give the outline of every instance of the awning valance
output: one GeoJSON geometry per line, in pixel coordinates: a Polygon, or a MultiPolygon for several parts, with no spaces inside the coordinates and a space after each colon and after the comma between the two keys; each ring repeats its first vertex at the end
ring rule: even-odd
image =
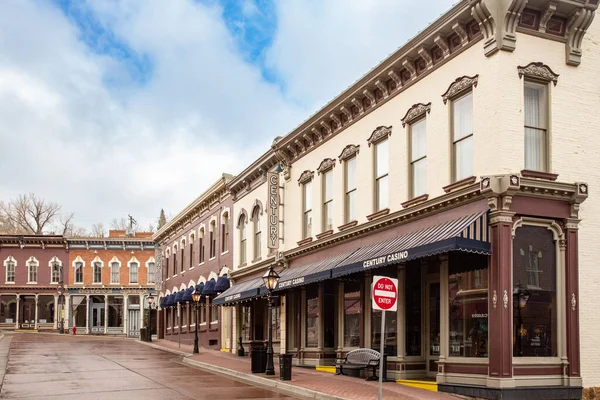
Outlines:
{"type": "Polygon", "coordinates": [[[182,297],[182,302],[191,302],[193,301],[192,296],[192,292],[194,291],[194,287],[193,286],[186,289],[182,297]]]}
{"type": "Polygon", "coordinates": [[[266,293],[262,279],[260,277],[236,284],[218,296],[213,299],[212,304],[215,305],[219,305],[240,302],[238,301],[248,300],[266,293]],[[261,285],[263,290],[261,293],[261,285]]]}
{"type": "Polygon", "coordinates": [[[181,290],[177,292],[175,296],[174,303],[175,304],[181,303],[183,300],[183,296],[184,292],[185,291],[181,290]]]}
{"type": "Polygon", "coordinates": [[[216,282],[215,287],[214,289],[216,293],[222,293],[226,291],[226,290],[230,288],[230,282],[226,274],[222,276],[220,276],[216,282]]]}

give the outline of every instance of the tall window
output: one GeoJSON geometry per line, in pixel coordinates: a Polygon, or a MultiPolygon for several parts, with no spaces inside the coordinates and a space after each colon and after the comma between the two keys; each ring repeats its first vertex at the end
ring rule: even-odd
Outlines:
{"type": "Polygon", "coordinates": [[[473,176],[474,171],[473,136],[472,117],[473,105],[472,92],[469,93],[457,99],[452,102],[453,128],[453,164],[454,175],[453,177],[455,182],[473,176]]]}
{"type": "Polygon", "coordinates": [[[241,214],[239,222],[240,240],[240,263],[238,264],[242,265],[246,263],[246,231],[245,214],[241,214]]]}
{"type": "Polygon", "coordinates": [[[261,255],[261,245],[262,247],[261,238],[261,230],[260,211],[259,207],[255,207],[253,214],[253,220],[254,242],[254,259],[258,259],[261,255]]]}
{"type": "Polygon", "coordinates": [[[557,319],[558,300],[557,295],[557,257],[554,237],[552,232],[545,226],[525,226],[517,228],[513,242],[513,357],[557,357],[559,325],[557,319]]]}
{"type": "Polygon", "coordinates": [[[138,274],[139,264],[136,262],[131,262],[129,265],[130,270],[129,279],[130,283],[138,283],[138,274]]]}
{"type": "Polygon", "coordinates": [[[205,248],[203,238],[204,240],[204,231],[202,230],[200,234],[199,240],[199,244],[200,258],[199,262],[202,263],[205,261],[205,248]]]}
{"type": "Polygon", "coordinates": [[[412,198],[420,196],[426,193],[426,118],[410,125],[410,140],[411,144],[410,149],[410,178],[411,182],[410,193],[412,198]]]}
{"type": "Polygon", "coordinates": [[[525,96],[524,102],[525,150],[525,169],[539,171],[548,171],[548,145],[547,147],[548,139],[547,132],[548,122],[547,85],[526,81],[524,90],[525,96]]]}
{"type": "Polygon", "coordinates": [[[375,178],[376,182],[375,187],[375,203],[376,207],[375,211],[379,211],[388,207],[388,180],[389,164],[388,143],[388,139],[375,144],[375,178]]]}
{"type": "Polygon", "coordinates": [[[193,235],[190,237],[189,250],[189,263],[190,261],[189,267],[190,269],[194,267],[195,252],[194,245],[194,241],[195,239],[193,235]]]}
{"type": "Polygon", "coordinates": [[[307,238],[312,236],[312,182],[306,182],[303,186],[303,238],[307,238]]]}
{"type": "Polygon", "coordinates": [[[221,226],[222,224],[221,235],[221,252],[226,252],[228,249],[228,240],[229,234],[228,225],[228,215],[227,213],[223,215],[221,226]]]}
{"type": "Polygon", "coordinates": [[[6,264],[6,281],[7,283],[10,282],[14,283],[15,281],[15,268],[16,266],[14,262],[10,261],[6,264]]]}
{"type": "Polygon", "coordinates": [[[344,283],[344,347],[360,347],[360,328],[361,306],[360,301],[361,281],[348,281],[344,283]]]}
{"type": "Polygon", "coordinates": [[[111,264],[111,284],[116,284],[120,283],[120,264],[117,262],[113,261],[111,264]]]}
{"type": "Polygon", "coordinates": [[[318,285],[307,286],[306,293],[306,322],[305,320],[306,328],[306,347],[318,347],[318,323],[319,311],[318,302],[319,298],[318,293],[318,285]]]}
{"type": "Polygon", "coordinates": [[[181,270],[182,272],[185,271],[184,257],[185,253],[184,251],[185,249],[185,243],[186,242],[182,243],[181,250],[180,249],[181,255],[181,270]]]}
{"type": "Polygon", "coordinates": [[[76,262],[75,264],[74,283],[83,283],[83,263],[81,262],[76,262]]]}
{"type": "Polygon", "coordinates": [[[357,219],[356,212],[357,193],[356,174],[356,157],[353,157],[345,161],[345,223],[353,221],[357,219]]]}
{"type": "Polygon", "coordinates": [[[323,186],[322,190],[323,202],[323,227],[322,231],[328,231],[333,229],[333,171],[329,170],[322,175],[322,182],[323,186]]]}
{"type": "Polygon", "coordinates": [[[216,231],[216,224],[214,220],[212,223],[211,221],[210,240],[210,258],[214,258],[216,255],[216,234],[215,229],[216,231]]]}
{"type": "Polygon", "coordinates": [[[148,282],[150,283],[154,283],[155,281],[156,267],[156,263],[154,262],[149,262],[148,265],[148,282]]]}
{"type": "Polygon", "coordinates": [[[52,262],[51,267],[51,283],[58,283],[60,279],[60,268],[61,268],[60,264],[56,262],[52,262]]]}
{"type": "Polygon", "coordinates": [[[172,255],[173,263],[173,275],[177,275],[178,272],[177,267],[177,249],[175,248],[173,252],[173,257],[172,255]]]}
{"type": "Polygon", "coordinates": [[[102,266],[100,262],[94,262],[93,265],[93,283],[98,284],[102,282],[102,266]]]}
{"type": "Polygon", "coordinates": [[[36,283],[37,281],[37,267],[38,267],[37,263],[33,262],[30,262],[28,266],[28,273],[29,271],[28,278],[29,279],[28,282],[31,283],[36,283]]]}

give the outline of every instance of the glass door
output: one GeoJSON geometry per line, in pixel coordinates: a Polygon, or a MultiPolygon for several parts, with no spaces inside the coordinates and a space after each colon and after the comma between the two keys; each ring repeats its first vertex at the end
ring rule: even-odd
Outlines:
{"type": "Polygon", "coordinates": [[[93,304],[92,308],[91,329],[92,333],[104,333],[104,326],[105,310],[103,304],[93,304]]]}
{"type": "Polygon", "coordinates": [[[130,310],[129,309],[128,324],[128,336],[131,337],[137,337],[139,334],[139,322],[140,310],[134,309],[130,310]]]}
{"type": "Polygon", "coordinates": [[[29,303],[25,303],[21,305],[20,321],[21,319],[20,327],[23,329],[35,329],[35,323],[34,319],[35,317],[35,313],[34,306],[29,303]]]}
{"type": "Polygon", "coordinates": [[[437,373],[437,361],[439,360],[440,350],[440,285],[439,280],[428,280],[426,288],[427,296],[427,309],[426,333],[427,345],[426,350],[427,374],[428,377],[435,377],[437,373]]]}

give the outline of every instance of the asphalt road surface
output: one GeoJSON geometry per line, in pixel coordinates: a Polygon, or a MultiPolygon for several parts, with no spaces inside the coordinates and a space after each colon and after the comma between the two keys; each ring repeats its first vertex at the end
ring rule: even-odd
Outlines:
{"type": "Polygon", "coordinates": [[[41,399],[82,400],[94,399],[105,400],[132,400],[136,399],[153,400],[172,399],[177,400],[200,399],[222,400],[233,399],[275,399],[292,397],[209,373],[181,364],[178,356],[137,343],[130,339],[44,334],[17,333],[5,337],[2,342],[12,339],[4,380],[0,394],[1,399],[37,400],[41,399]]]}

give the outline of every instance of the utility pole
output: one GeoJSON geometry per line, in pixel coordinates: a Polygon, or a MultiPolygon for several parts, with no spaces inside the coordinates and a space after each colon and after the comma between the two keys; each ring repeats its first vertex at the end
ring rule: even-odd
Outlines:
{"type": "Polygon", "coordinates": [[[129,214],[128,213],[129,223],[129,230],[128,234],[132,236],[133,236],[133,225],[136,224],[137,226],[137,221],[129,214]]]}

